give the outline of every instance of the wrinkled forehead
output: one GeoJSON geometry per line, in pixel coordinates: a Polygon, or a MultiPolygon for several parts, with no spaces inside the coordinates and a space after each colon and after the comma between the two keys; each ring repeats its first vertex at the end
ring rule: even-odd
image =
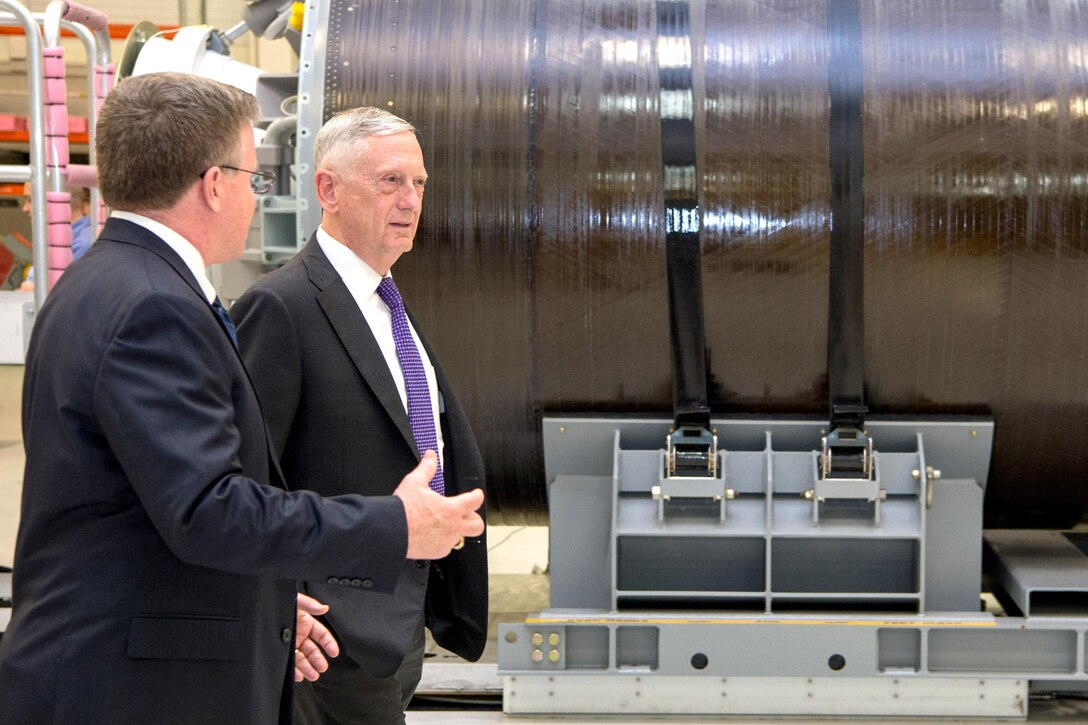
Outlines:
{"type": "Polygon", "coordinates": [[[361,141],[357,148],[359,160],[374,167],[395,166],[411,166],[422,172],[424,168],[424,161],[422,149],[414,133],[410,132],[403,132],[369,137],[361,141]]]}

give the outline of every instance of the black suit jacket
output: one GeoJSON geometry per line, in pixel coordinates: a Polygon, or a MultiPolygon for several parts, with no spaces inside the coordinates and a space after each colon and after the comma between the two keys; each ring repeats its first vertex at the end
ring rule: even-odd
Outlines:
{"type": "MultiPolygon", "coordinates": [[[[382,352],[348,288],[313,239],[295,258],[251,287],[232,307],[244,358],[261,398],[271,433],[288,482],[311,486],[321,494],[389,495],[419,459],[409,420],[382,352]]],[[[347,591],[314,579],[306,583],[307,592],[331,605],[327,618],[347,655],[374,676],[391,676],[403,657],[425,602],[427,623],[438,644],[472,661],[480,657],[487,637],[487,580],[485,536],[468,540],[465,547],[434,563],[400,560],[402,571],[395,593],[347,591]]],[[[411,320],[434,367],[444,409],[440,417],[444,442],[444,473],[448,495],[483,487],[483,465],[472,430],[436,357],[415,321],[411,320]]],[[[376,544],[382,534],[376,530],[372,539],[376,544]]]]}
{"type": "Polygon", "coordinates": [[[155,235],[129,222],[111,218],[91,251],[64,274],[38,315],[28,352],[23,397],[23,430],[27,459],[14,569],[14,617],[0,644],[0,718],[6,724],[175,723],[267,723],[290,722],[296,579],[333,578],[347,589],[393,590],[408,543],[402,504],[394,497],[376,500],[350,496],[324,501],[313,493],[284,491],[255,393],[229,336],[180,258],[155,235]]]}

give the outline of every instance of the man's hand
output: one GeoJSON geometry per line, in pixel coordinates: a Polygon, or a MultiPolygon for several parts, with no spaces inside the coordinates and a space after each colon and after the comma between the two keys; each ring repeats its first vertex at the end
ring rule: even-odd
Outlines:
{"type": "Polygon", "coordinates": [[[403,479],[394,492],[404,505],[408,527],[408,544],[407,559],[442,559],[466,537],[480,536],[485,527],[482,517],[476,512],[484,503],[484,492],[479,489],[449,497],[438,494],[428,487],[437,469],[437,455],[428,449],[419,465],[403,479]]]}
{"type": "Polygon", "coordinates": [[[336,657],[339,653],[339,646],[327,628],[313,616],[326,613],[330,607],[302,593],[297,593],[297,612],[295,662],[295,681],[300,682],[304,679],[314,682],[329,666],[325,656],[336,657]]]}

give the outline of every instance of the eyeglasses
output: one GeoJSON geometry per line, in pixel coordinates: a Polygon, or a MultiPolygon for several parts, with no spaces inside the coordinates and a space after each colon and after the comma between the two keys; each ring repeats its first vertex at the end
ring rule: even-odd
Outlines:
{"type": "MultiPolygon", "coordinates": [[[[259,195],[266,194],[271,190],[277,179],[277,175],[273,172],[263,171],[253,171],[219,163],[220,168],[233,170],[250,174],[250,184],[252,192],[259,195]]],[[[199,177],[203,178],[207,171],[206,169],[199,177]]]]}

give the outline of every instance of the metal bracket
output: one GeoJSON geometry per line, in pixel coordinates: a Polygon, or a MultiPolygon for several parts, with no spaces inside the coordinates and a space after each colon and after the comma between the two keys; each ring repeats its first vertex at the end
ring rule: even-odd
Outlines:
{"type": "Polygon", "coordinates": [[[724,525],[726,518],[726,501],[735,498],[735,491],[725,487],[724,467],[720,464],[717,435],[701,426],[680,426],[666,435],[665,448],[661,453],[661,477],[658,484],[651,488],[651,498],[657,502],[657,525],[664,526],[665,504],[673,498],[713,500],[719,503],[718,512],[719,523],[724,525]]]}
{"type": "Polygon", "coordinates": [[[821,466],[820,479],[855,479],[874,480],[873,452],[872,439],[862,430],[854,428],[836,428],[821,439],[821,451],[820,458],[821,466]]]}
{"type": "Polygon", "coordinates": [[[941,471],[932,466],[926,465],[924,470],[916,469],[912,469],[912,476],[914,480],[920,480],[922,489],[925,495],[925,504],[927,509],[932,508],[933,502],[933,481],[941,478],[941,471]]]}
{"type": "Polygon", "coordinates": [[[666,463],[665,478],[679,477],[688,478],[698,477],[717,478],[718,451],[717,436],[705,428],[697,426],[680,426],[666,435],[666,463]]]}
{"type": "Polygon", "coordinates": [[[656,520],[659,527],[664,525],[665,511],[665,503],[671,501],[673,497],[684,499],[702,499],[715,501],[719,504],[718,511],[719,524],[724,525],[727,518],[726,501],[736,499],[736,491],[725,487],[724,479],[693,479],[671,478],[673,479],[662,479],[662,483],[651,487],[651,498],[657,502],[656,520]],[[694,489],[684,488],[684,482],[697,484],[698,488],[694,489]],[[711,483],[712,491],[706,490],[705,482],[711,483]]]}
{"type": "Polygon", "coordinates": [[[806,500],[812,501],[812,528],[819,528],[819,505],[829,499],[834,500],[866,500],[873,505],[873,528],[881,528],[881,502],[887,499],[887,493],[885,489],[881,488],[878,481],[854,481],[839,479],[824,479],[816,481],[814,488],[806,490],[802,495],[806,500]]]}
{"type": "Polygon", "coordinates": [[[827,500],[865,499],[873,504],[873,525],[878,529],[881,525],[881,503],[886,497],[886,491],[882,489],[877,475],[872,440],[865,431],[857,428],[840,427],[821,437],[821,451],[814,453],[820,466],[815,474],[814,487],[804,492],[804,497],[812,502],[812,524],[814,528],[819,526],[819,505],[827,500]]]}

